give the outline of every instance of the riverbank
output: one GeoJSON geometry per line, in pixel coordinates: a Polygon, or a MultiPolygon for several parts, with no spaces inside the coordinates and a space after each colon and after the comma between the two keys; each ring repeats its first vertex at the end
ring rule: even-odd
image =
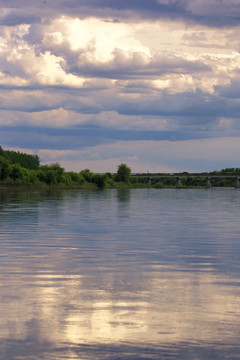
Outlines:
{"type": "Polygon", "coordinates": [[[91,190],[100,190],[123,189],[203,189],[207,186],[182,186],[162,185],[157,184],[153,185],[141,183],[130,184],[122,183],[116,183],[113,185],[108,185],[100,189],[96,184],[91,183],[77,184],[68,184],[70,185],[62,184],[50,185],[42,183],[43,184],[0,184],[0,191],[19,190],[42,190],[57,189],[61,190],[62,189],[91,190]]]}
{"type": "Polygon", "coordinates": [[[149,188],[161,189],[166,188],[177,188],[181,189],[196,188],[225,187],[240,187],[240,168],[229,168],[218,171],[198,173],[189,173],[185,171],[178,173],[132,173],[130,168],[125,164],[119,164],[117,170],[114,174],[109,172],[103,173],[94,173],[87,169],[82,170],[79,172],[67,171],[57,163],[46,165],[41,165],[38,155],[31,155],[13,151],[3,150],[0,145],[0,189],[43,189],[48,188],[71,189],[92,189],[149,188]]]}

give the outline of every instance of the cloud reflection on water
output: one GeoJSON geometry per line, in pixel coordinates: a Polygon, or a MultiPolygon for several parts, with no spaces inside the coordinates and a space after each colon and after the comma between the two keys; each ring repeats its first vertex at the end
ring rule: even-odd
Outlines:
{"type": "MultiPolygon", "coordinates": [[[[164,241],[158,249],[154,241],[154,233],[145,225],[145,232],[141,238],[140,234],[144,228],[135,229],[138,238],[133,249],[134,241],[132,230],[128,228],[133,220],[138,225],[137,216],[144,211],[146,216],[151,195],[143,195],[146,210],[139,209],[139,213],[131,217],[132,202],[137,200],[130,197],[128,207],[119,209],[120,201],[108,194],[96,193],[94,202],[93,195],[84,194],[74,204],[74,198],[64,197],[58,203],[60,208],[50,218],[52,226],[42,227],[44,217],[49,218],[51,206],[37,201],[38,206],[33,206],[32,211],[38,213],[36,217],[22,216],[23,222],[16,222],[13,232],[10,228],[13,217],[3,217],[7,222],[0,222],[4,231],[0,236],[1,257],[0,270],[0,317],[1,321],[0,336],[0,358],[5,359],[52,359],[56,358],[71,359],[147,359],[149,355],[151,359],[186,359],[191,358],[204,359],[237,359],[239,351],[239,296],[240,290],[238,277],[231,276],[230,268],[221,272],[215,267],[216,257],[202,254],[197,248],[196,253],[188,254],[184,245],[169,238],[168,249],[164,248],[164,241]],[[83,209],[89,214],[94,212],[95,222],[99,225],[98,232],[92,226],[92,218],[84,228],[84,221],[80,218],[80,227],[75,228],[71,223],[77,219],[72,217],[80,200],[89,205],[83,209]],[[101,227],[99,222],[102,216],[98,211],[100,206],[104,215],[112,213],[120,215],[113,231],[105,224],[101,227]],[[178,247],[178,257],[172,263],[171,247],[178,247]],[[164,252],[164,260],[156,258],[152,252],[154,247],[156,252],[164,252]],[[120,216],[124,210],[130,215],[126,217],[120,216]],[[39,222],[34,225],[30,221],[37,218],[39,222]],[[148,234],[148,244],[142,243],[148,234]],[[66,226],[58,228],[58,221],[66,226]],[[8,240],[4,241],[9,226],[8,240]],[[85,233],[90,226],[90,235],[85,233]],[[81,228],[82,234],[77,233],[81,228]]],[[[178,217],[175,212],[174,217],[176,229],[181,229],[178,217]]],[[[234,241],[228,245],[234,250],[234,241]]],[[[23,201],[22,208],[27,205],[23,201]]],[[[153,198],[150,205],[154,206],[153,198]]],[[[174,236],[172,230],[169,236],[174,236]]]]}
{"type": "MultiPolygon", "coordinates": [[[[235,311],[239,306],[239,283],[231,283],[227,286],[229,279],[203,274],[193,274],[185,272],[170,272],[166,269],[163,271],[142,273],[132,279],[131,275],[121,274],[110,275],[102,273],[98,278],[97,284],[95,277],[83,277],[76,275],[67,276],[47,274],[32,275],[20,271],[9,279],[7,285],[1,275],[1,337],[4,341],[29,343],[29,338],[36,344],[50,343],[50,347],[67,343],[70,348],[84,344],[98,346],[108,343],[109,347],[124,344],[147,345],[151,348],[158,347],[173,346],[177,352],[182,344],[199,344],[210,343],[215,346],[226,343],[230,343],[237,346],[240,333],[239,328],[239,313],[235,311]],[[124,290],[112,293],[111,291],[119,281],[126,282],[126,287],[131,287],[132,280],[135,287],[141,289],[135,292],[124,290]]],[[[4,350],[0,344],[1,353],[4,350]]]]}

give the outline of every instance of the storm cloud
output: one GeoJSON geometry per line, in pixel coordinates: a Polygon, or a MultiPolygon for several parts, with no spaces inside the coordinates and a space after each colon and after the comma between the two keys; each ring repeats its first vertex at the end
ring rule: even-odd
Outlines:
{"type": "MultiPolygon", "coordinates": [[[[35,16],[48,19],[65,15],[72,17],[84,18],[93,17],[98,17],[116,22],[124,20],[131,21],[132,18],[141,20],[145,19],[157,21],[160,19],[181,20],[189,23],[193,22],[210,26],[222,27],[229,26],[237,26],[240,18],[240,5],[238,0],[147,0],[124,0],[120,1],[108,0],[64,0],[51,0],[35,1],[33,4],[26,0],[16,1],[18,0],[12,0],[7,3],[8,9],[13,9],[12,13],[9,17],[8,25],[15,25],[20,23],[15,21],[16,17],[24,23],[29,23],[28,16],[24,20],[24,16],[16,15],[16,10],[26,9],[29,14],[36,14],[35,16]]],[[[4,9],[6,6],[6,2],[1,0],[0,4],[4,9]]]]}

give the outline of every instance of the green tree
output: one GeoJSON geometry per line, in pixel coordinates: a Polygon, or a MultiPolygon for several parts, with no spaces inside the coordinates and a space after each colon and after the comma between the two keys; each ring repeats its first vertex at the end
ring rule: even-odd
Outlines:
{"type": "Polygon", "coordinates": [[[72,171],[70,172],[68,172],[69,177],[70,175],[71,181],[72,182],[73,182],[77,184],[83,184],[84,180],[83,176],[80,174],[76,173],[72,171]]]}
{"type": "Polygon", "coordinates": [[[85,181],[90,182],[91,182],[91,177],[92,179],[93,173],[88,169],[84,169],[86,170],[82,170],[80,173],[83,177],[85,181]]]}
{"type": "Polygon", "coordinates": [[[26,170],[27,174],[28,182],[30,184],[35,184],[39,183],[39,180],[37,175],[37,171],[33,170],[26,170]]]}
{"type": "Polygon", "coordinates": [[[61,182],[65,184],[66,185],[70,185],[71,183],[71,175],[70,177],[69,173],[63,173],[62,175],[61,182]]]}
{"type": "Polygon", "coordinates": [[[32,155],[14,151],[5,150],[5,151],[1,149],[0,152],[0,154],[3,153],[2,156],[3,156],[13,164],[17,164],[16,163],[20,164],[23,168],[30,169],[38,169],[38,168],[40,164],[40,160],[38,156],[39,155],[32,155]]]}
{"type": "Polygon", "coordinates": [[[99,189],[104,189],[106,184],[106,176],[104,175],[98,174],[94,174],[91,179],[93,183],[95,183],[99,189]]]}
{"type": "Polygon", "coordinates": [[[14,180],[14,181],[18,180],[22,180],[24,176],[24,169],[18,164],[14,164],[11,166],[10,177],[10,178],[14,180]]]}
{"type": "Polygon", "coordinates": [[[105,185],[107,185],[111,187],[112,186],[114,186],[114,182],[113,175],[109,172],[108,171],[105,175],[105,180],[106,178],[105,183],[105,185]]]}
{"type": "Polygon", "coordinates": [[[0,145],[0,156],[3,156],[4,158],[4,151],[0,145]]]}
{"type": "Polygon", "coordinates": [[[4,180],[9,176],[10,172],[10,165],[9,161],[2,156],[0,154],[0,180],[4,180]]]}
{"type": "Polygon", "coordinates": [[[127,184],[131,183],[130,182],[131,169],[125,164],[124,165],[123,163],[118,166],[118,170],[116,176],[116,181],[119,182],[123,182],[127,184]]]}
{"type": "Polygon", "coordinates": [[[39,180],[48,184],[55,185],[53,184],[58,184],[62,182],[62,177],[64,173],[64,168],[62,168],[58,163],[54,163],[50,165],[44,165],[40,167],[40,171],[38,173],[39,180]]]}
{"type": "Polygon", "coordinates": [[[57,178],[57,172],[51,169],[48,169],[46,172],[46,183],[50,185],[56,185],[58,183],[57,178]]]}

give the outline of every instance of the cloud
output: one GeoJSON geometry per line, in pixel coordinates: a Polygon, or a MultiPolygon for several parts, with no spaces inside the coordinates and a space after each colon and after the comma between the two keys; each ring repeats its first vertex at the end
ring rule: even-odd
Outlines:
{"type": "Polygon", "coordinates": [[[81,171],[82,169],[89,168],[93,171],[98,172],[116,171],[118,165],[123,162],[128,164],[134,172],[150,171],[155,172],[173,172],[186,170],[191,172],[198,171],[204,171],[219,170],[226,167],[238,167],[239,151],[239,138],[226,138],[217,139],[191,140],[177,142],[165,141],[120,141],[109,144],[100,144],[95,146],[87,147],[81,150],[71,150],[61,151],[47,149],[39,151],[40,158],[46,163],[59,161],[68,170],[76,170],[81,171]]]}
{"type": "Polygon", "coordinates": [[[183,58],[170,54],[154,56],[148,56],[141,52],[126,52],[116,48],[112,53],[112,59],[107,62],[97,62],[95,58],[84,57],[82,55],[78,58],[76,63],[71,65],[67,70],[77,75],[95,77],[118,79],[135,79],[144,78],[149,80],[150,78],[155,79],[167,74],[177,74],[196,73],[206,72],[210,70],[208,66],[198,61],[189,61],[183,58]]]}
{"type": "MultiPolygon", "coordinates": [[[[9,0],[7,4],[7,9],[10,14],[3,16],[3,23],[10,26],[14,26],[18,24],[39,22],[39,18],[44,19],[50,19],[58,17],[64,14],[73,17],[77,17],[82,19],[90,17],[98,17],[110,21],[129,21],[133,19],[140,21],[145,19],[157,21],[161,19],[168,20],[179,20],[184,21],[189,24],[193,22],[205,25],[211,27],[236,26],[239,24],[240,12],[240,6],[238,0],[147,0],[142,1],[136,0],[124,0],[120,1],[100,0],[90,0],[86,1],[70,0],[66,1],[60,0],[45,1],[30,3],[26,0],[16,1],[18,0],[9,0]]],[[[0,3],[2,9],[6,8],[6,2],[1,0],[0,3]]]]}
{"type": "MultiPolygon", "coordinates": [[[[155,142],[157,151],[169,151],[176,145],[166,145],[166,141],[174,143],[181,149],[182,145],[194,152],[200,149],[191,148],[188,141],[211,140],[239,136],[239,65],[240,61],[239,48],[240,26],[235,24],[239,13],[239,4],[235,1],[223,1],[162,0],[113,2],[108,0],[70,1],[57,0],[31,3],[24,1],[9,0],[8,4],[0,0],[3,10],[0,16],[0,144],[8,146],[57,152],[60,160],[75,164],[75,152],[82,154],[96,167],[127,159],[139,169],[149,163],[154,168],[158,168],[153,147],[147,158],[139,149],[135,154],[131,147],[140,144],[147,154],[151,142],[155,142]],[[118,144],[113,158],[105,158],[104,152],[100,151],[105,146],[111,153],[113,144],[118,144]],[[68,151],[68,158],[64,157],[64,151],[68,151]],[[224,30],[218,31],[224,25],[224,30]]],[[[160,161],[165,169],[178,167],[173,156],[160,161]]],[[[194,167],[194,159],[190,159],[186,166],[194,167]]],[[[210,162],[204,154],[202,161],[210,162]]],[[[201,161],[197,159],[196,164],[201,165],[201,161]]]]}
{"type": "Polygon", "coordinates": [[[231,81],[231,83],[226,85],[227,86],[216,86],[215,89],[216,93],[220,95],[222,97],[230,99],[239,99],[240,97],[240,79],[239,77],[231,81]]]}
{"type": "Polygon", "coordinates": [[[50,95],[41,90],[37,91],[26,91],[17,89],[15,90],[9,90],[3,89],[5,90],[0,90],[0,109],[3,110],[21,111],[30,113],[35,112],[42,112],[47,110],[54,109],[61,106],[63,99],[61,96],[48,96],[50,95]]]}
{"type": "Polygon", "coordinates": [[[22,24],[30,24],[39,23],[41,22],[41,18],[33,12],[25,11],[21,9],[13,8],[14,9],[8,8],[3,8],[5,7],[1,8],[0,21],[0,25],[10,26],[14,26],[22,24]]]}
{"type": "Polygon", "coordinates": [[[240,12],[240,4],[238,0],[188,0],[186,3],[186,10],[190,10],[193,14],[201,16],[215,16],[213,17],[219,16],[224,17],[226,18],[231,17],[236,19],[239,18],[240,12]]]}
{"type": "MultiPolygon", "coordinates": [[[[208,48],[213,45],[206,40],[203,44],[203,40],[192,52],[192,44],[199,35],[199,29],[183,30],[182,24],[177,24],[180,31],[181,37],[176,30],[176,24],[159,24],[152,27],[150,23],[140,24],[122,24],[108,23],[96,19],[78,20],[64,17],[54,21],[49,25],[20,26],[11,31],[6,31],[2,37],[2,46],[0,53],[2,64],[2,75],[0,79],[0,84],[13,86],[15,80],[15,86],[56,86],[80,88],[90,84],[89,79],[130,79],[147,81],[149,87],[150,81],[155,81],[153,87],[158,87],[161,83],[166,92],[168,87],[172,93],[175,89],[171,82],[171,78],[176,83],[180,81],[182,88],[183,83],[182,78],[186,75],[184,79],[186,86],[182,91],[195,90],[199,88],[205,91],[213,91],[213,87],[229,81],[229,76],[233,77],[238,69],[239,53],[232,49],[227,54],[225,47],[232,33],[221,36],[212,30],[211,35],[212,41],[218,44],[219,49],[213,53],[208,48]],[[159,32],[159,36],[149,45],[151,31],[159,32]],[[170,25],[172,36],[166,44],[165,38],[170,25]],[[201,51],[205,45],[205,53],[201,51]],[[168,44],[174,47],[169,48],[168,44]]],[[[238,47],[237,40],[234,45],[238,47]]],[[[206,39],[202,34],[201,39],[206,39]]]]}

